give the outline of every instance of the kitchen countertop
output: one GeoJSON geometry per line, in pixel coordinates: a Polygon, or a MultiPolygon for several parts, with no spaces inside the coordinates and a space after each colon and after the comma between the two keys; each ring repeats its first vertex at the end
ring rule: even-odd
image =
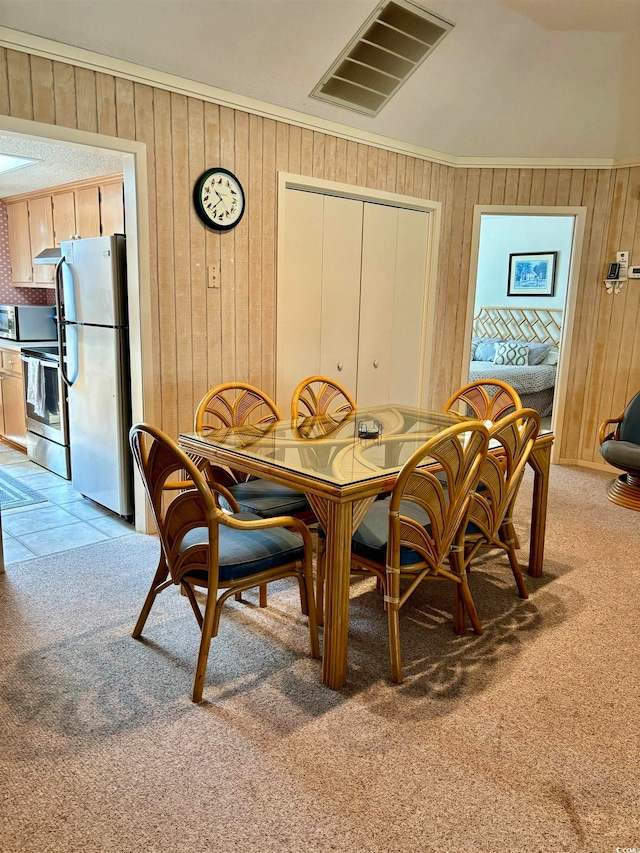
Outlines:
{"type": "Polygon", "coordinates": [[[31,348],[35,347],[57,345],[57,340],[39,341],[16,341],[9,339],[0,338],[0,349],[5,349],[19,352],[24,348],[31,348]]]}

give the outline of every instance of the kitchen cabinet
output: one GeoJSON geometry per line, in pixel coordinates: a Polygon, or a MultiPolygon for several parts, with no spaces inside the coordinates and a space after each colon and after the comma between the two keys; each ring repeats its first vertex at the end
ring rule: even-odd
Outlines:
{"type": "Polygon", "coordinates": [[[5,439],[26,449],[26,418],[24,396],[23,369],[19,350],[0,349],[0,432],[5,439]]]}
{"type": "Polygon", "coordinates": [[[9,229],[9,246],[12,275],[12,282],[15,286],[54,287],[54,265],[33,265],[32,258],[44,249],[59,245],[65,240],[100,236],[125,232],[123,181],[116,176],[63,186],[5,199],[9,229]]]}
{"type": "MultiPolygon", "coordinates": [[[[53,247],[54,241],[52,203],[51,196],[45,196],[28,200],[29,214],[29,227],[31,251],[32,258],[45,249],[53,247]]],[[[33,286],[49,286],[53,284],[54,278],[54,270],[52,266],[35,264],[33,268],[33,286]]]]}
{"type": "Polygon", "coordinates": [[[99,190],[98,186],[92,186],[83,188],[75,191],[75,204],[76,238],[87,238],[100,236],[100,211],[99,190]]]}
{"type": "Polygon", "coordinates": [[[115,182],[100,186],[100,208],[101,232],[103,236],[125,233],[124,208],[124,191],[123,182],[115,182]]]}
{"type": "Polygon", "coordinates": [[[123,181],[96,186],[86,187],[77,190],[52,194],[55,245],[59,246],[65,240],[124,233],[124,214],[123,181]]]}
{"type": "Polygon", "coordinates": [[[316,374],[328,376],[347,388],[361,408],[390,402],[420,407],[425,389],[424,360],[426,315],[427,271],[430,225],[430,212],[288,188],[283,217],[283,255],[278,283],[276,403],[287,411],[293,389],[303,377],[316,374]]]}
{"type": "Polygon", "coordinates": [[[74,239],[76,234],[75,203],[75,194],[72,190],[65,192],[52,194],[53,219],[54,231],[54,245],[59,247],[62,241],[74,239]]]}
{"type": "Polygon", "coordinates": [[[26,200],[6,205],[8,220],[8,234],[12,283],[17,286],[32,286],[33,278],[33,272],[29,218],[28,202],[26,200]]]}

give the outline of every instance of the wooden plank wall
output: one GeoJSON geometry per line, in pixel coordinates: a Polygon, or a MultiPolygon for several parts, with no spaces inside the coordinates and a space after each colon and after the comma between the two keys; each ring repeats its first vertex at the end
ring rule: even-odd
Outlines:
{"type": "Polygon", "coordinates": [[[615,298],[604,293],[603,271],[619,249],[636,250],[631,259],[640,262],[639,169],[456,169],[147,86],[4,48],[0,53],[0,113],[137,140],[147,144],[149,187],[153,386],[157,422],[172,436],[190,427],[195,406],[207,389],[220,381],[246,380],[274,392],[277,171],[281,170],[440,201],[443,206],[436,307],[438,318],[432,348],[434,366],[429,401],[438,408],[459,383],[462,368],[460,338],[465,319],[474,204],[585,205],[588,213],[579,285],[576,329],[571,350],[563,460],[592,462],[597,459],[597,426],[607,415],[616,414],[640,384],[640,338],[637,334],[640,283],[631,283],[615,298]],[[238,228],[222,235],[204,229],[191,205],[191,188],[202,170],[217,164],[233,170],[247,190],[248,210],[238,228]],[[207,266],[216,265],[221,289],[206,288],[207,266]]]}

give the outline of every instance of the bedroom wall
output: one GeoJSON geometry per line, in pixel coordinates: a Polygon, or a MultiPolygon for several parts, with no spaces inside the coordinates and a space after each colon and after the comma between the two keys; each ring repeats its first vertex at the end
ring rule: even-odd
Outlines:
{"type": "Polygon", "coordinates": [[[496,306],[514,308],[527,307],[563,309],[569,272],[574,221],[574,217],[483,215],[481,221],[474,316],[482,306],[496,306]],[[550,252],[557,251],[554,296],[519,297],[506,295],[510,253],[550,252]]]}
{"type": "Polygon", "coordinates": [[[276,191],[278,170],[418,196],[443,202],[436,307],[438,320],[431,346],[434,364],[429,392],[430,404],[439,408],[460,383],[463,368],[459,340],[465,323],[474,204],[585,205],[588,213],[578,293],[576,332],[569,356],[571,366],[567,399],[567,431],[560,454],[566,459],[591,461],[597,456],[597,425],[626,399],[631,387],[640,387],[640,343],[636,331],[640,286],[625,288],[617,298],[605,296],[601,278],[613,250],[636,246],[635,261],[640,261],[638,210],[640,169],[456,169],[227,107],[182,94],[14,50],[0,50],[0,114],[138,140],[147,144],[149,185],[152,347],[155,411],[148,415],[173,436],[190,427],[195,405],[207,388],[224,379],[247,380],[274,392],[275,325],[276,191]],[[200,172],[215,164],[234,170],[248,191],[248,210],[238,228],[222,236],[205,230],[192,209],[191,189],[200,172]],[[206,288],[206,265],[217,264],[221,272],[220,290],[206,288]]]}

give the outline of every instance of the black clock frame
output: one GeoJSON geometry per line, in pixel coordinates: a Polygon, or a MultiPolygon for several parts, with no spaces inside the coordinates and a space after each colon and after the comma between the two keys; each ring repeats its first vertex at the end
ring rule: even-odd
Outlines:
{"type": "Polygon", "coordinates": [[[243,218],[246,207],[246,199],[243,188],[239,180],[230,170],[220,167],[213,167],[205,171],[197,180],[194,186],[193,195],[193,202],[197,214],[205,226],[212,230],[221,232],[228,231],[236,227],[243,218]],[[202,188],[207,179],[213,174],[225,174],[231,177],[236,183],[239,189],[241,198],[240,199],[241,211],[239,216],[233,223],[225,225],[219,224],[210,218],[202,204],[201,195],[202,188]]]}

